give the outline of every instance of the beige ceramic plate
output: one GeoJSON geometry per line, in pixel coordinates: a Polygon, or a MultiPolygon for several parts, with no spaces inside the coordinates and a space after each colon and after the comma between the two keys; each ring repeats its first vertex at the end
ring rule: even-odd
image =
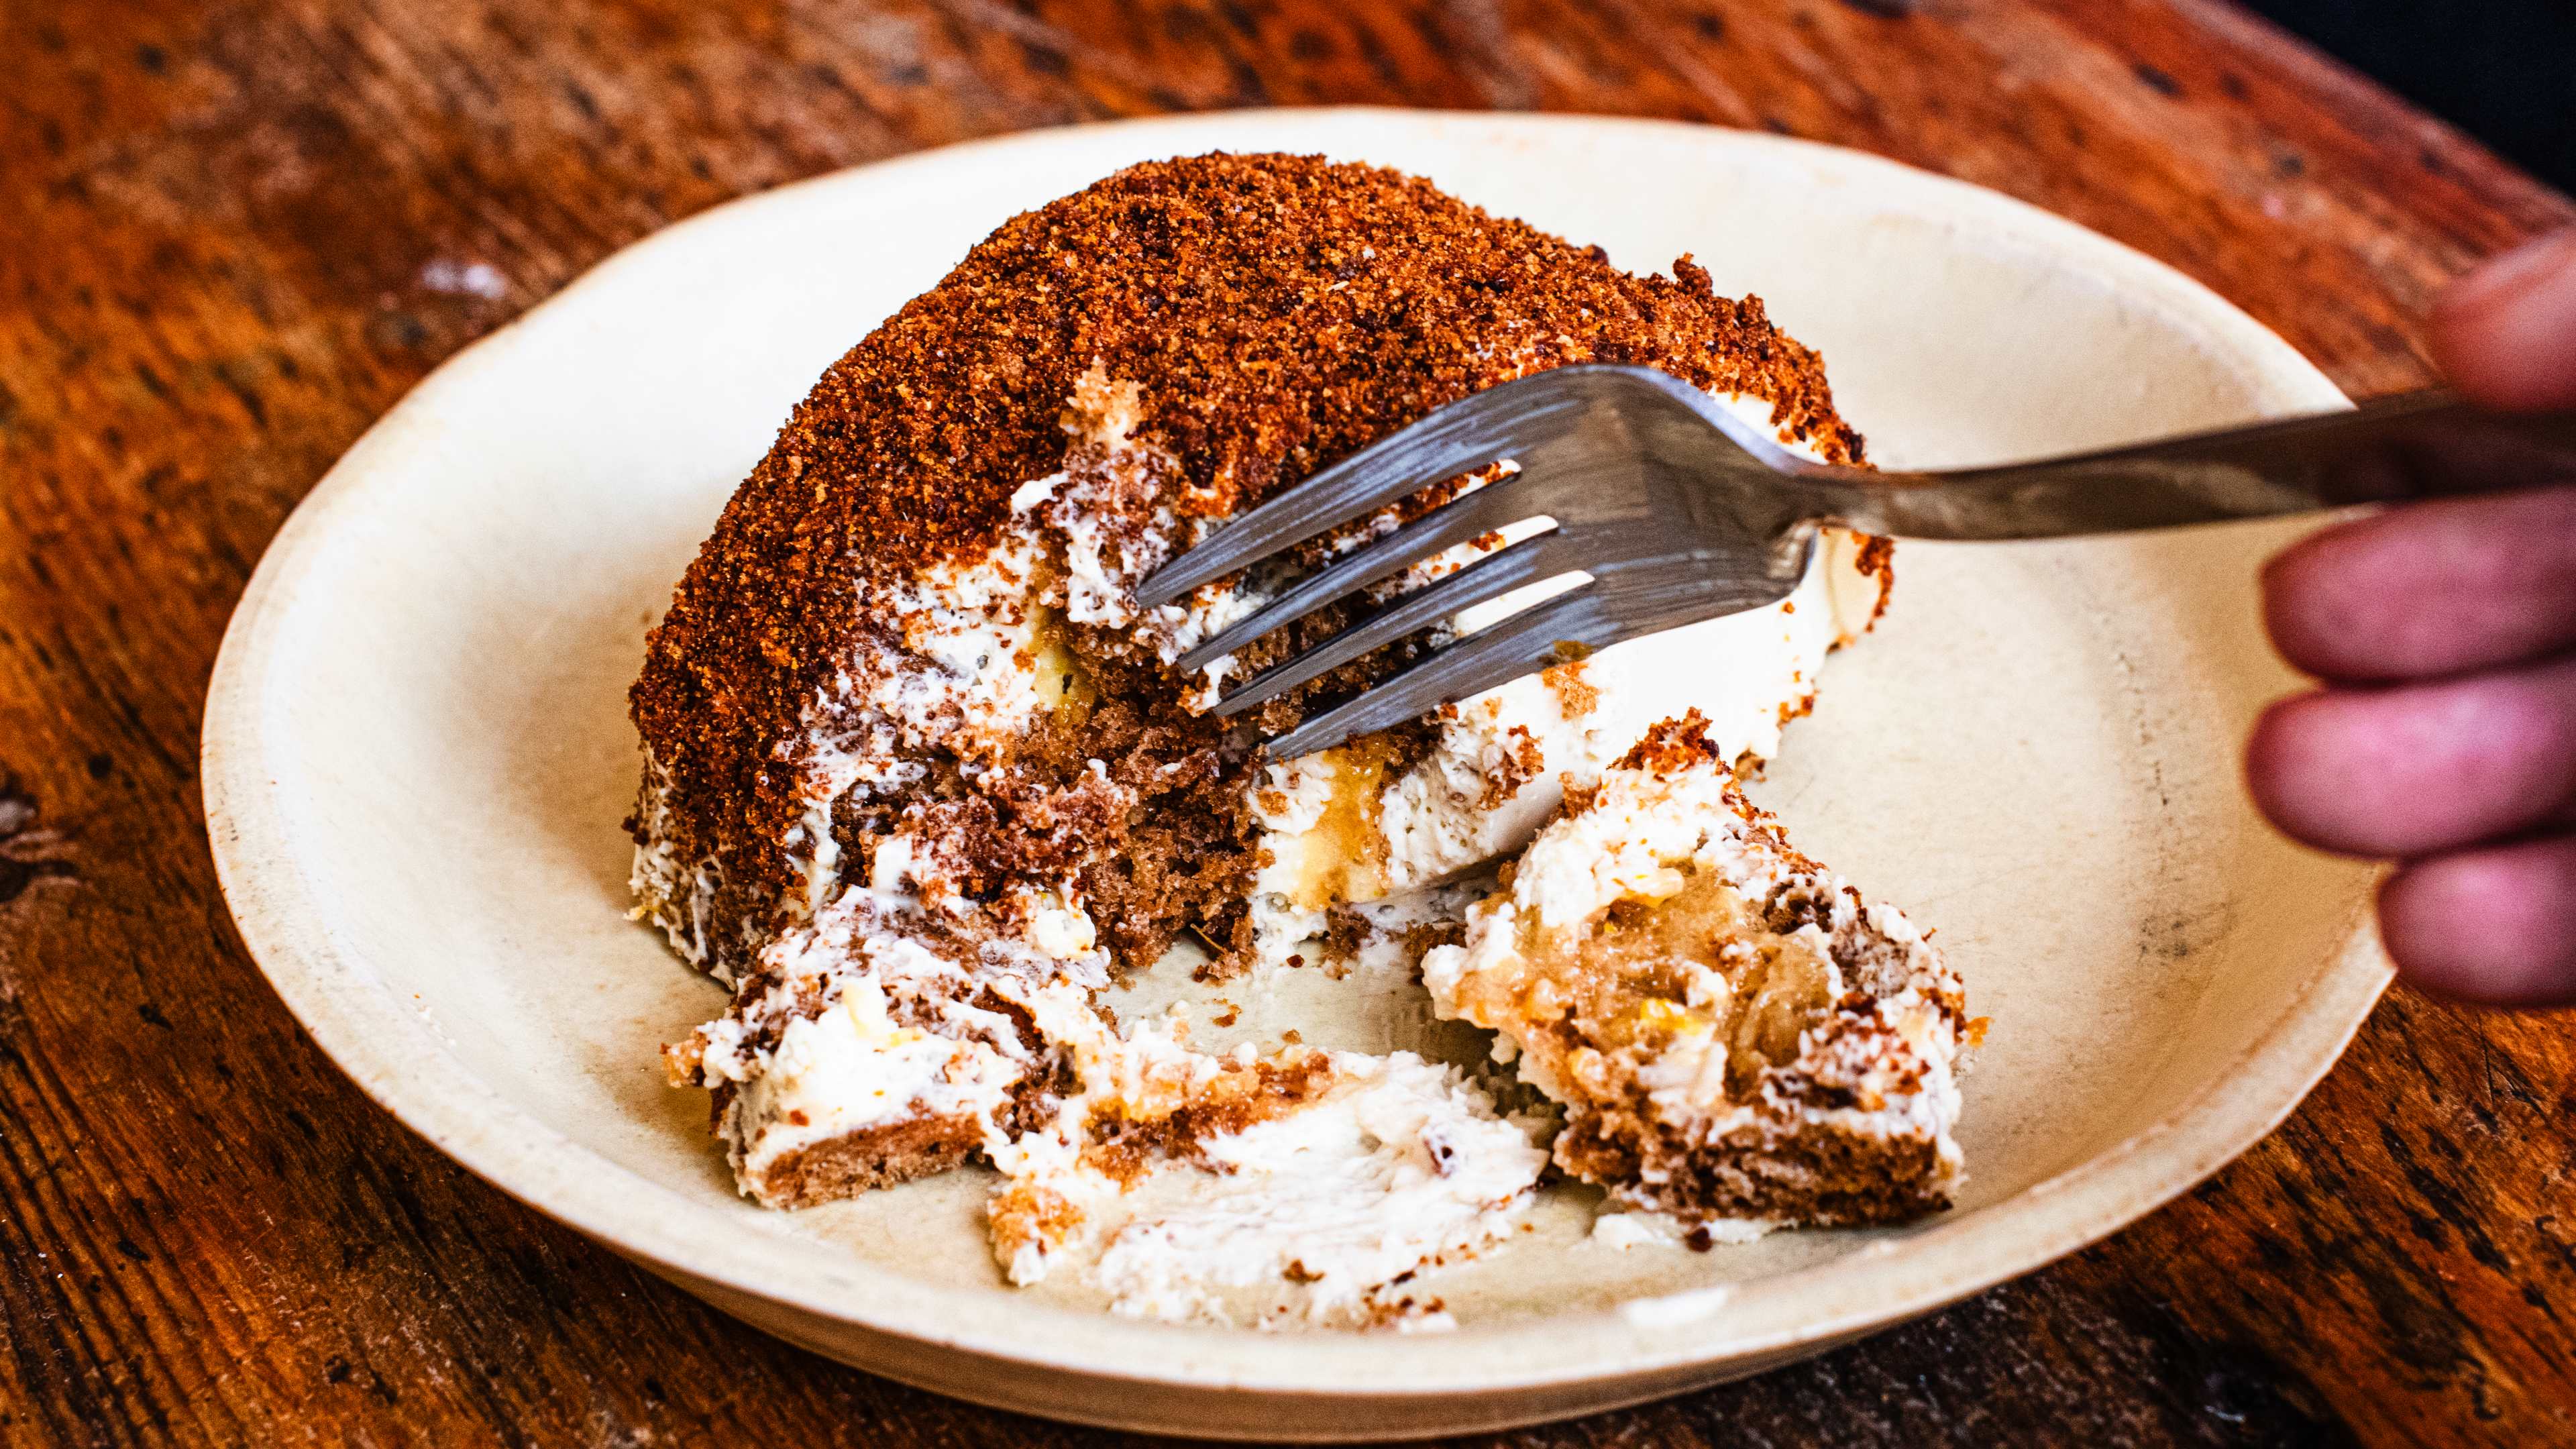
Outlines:
{"type": "MultiPolygon", "coordinates": [[[[1687,251],[1825,353],[1843,408],[1890,464],[1982,462],[2341,403],[2330,383],[2275,337],[2171,270],[2011,200],[1852,153],[1723,130],[1576,118],[1275,111],[1064,130],[953,148],[824,178],[724,207],[645,241],[437,372],[358,444],[300,508],[264,559],[226,638],[205,723],[205,780],[214,853],[241,931],[287,1004],[365,1092],[501,1188],[761,1327],[878,1373],[1016,1410],[1161,1430],[1325,1438],[1474,1429],[1598,1409],[1761,1369],[1919,1314],[2092,1242],[2185,1189],[2272,1128],[2331,1063],[2387,979],[2359,920],[2360,872],[2285,847],[2240,802],[2232,749],[2253,710],[2288,683],[2256,633],[2249,580],[2278,529],[2035,546],[1905,546],[1894,608],[1875,638],[1839,659],[1763,789],[1806,848],[1939,929],[1993,1033],[1966,1086],[1967,1184],[1956,1212],[1902,1231],[1793,1234],[1705,1254],[1585,1243],[1585,1201],[1560,1191],[1516,1244],[1434,1283],[1462,1324],[1445,1336],[1276,1335],[1154,1326],[1003,1288],[984,1252],[975,1172],[792,1216],[761,1213],[735,1197],[704,1129],[702,1099],[663,1087],[653,1052],[721,1004],[623,912],[634,748],[622,703],[645,629],[726,497],[819,370],[1005,218],[1138,159],[1223,148],[1316,151],[1397,166],[1650,270],[1687,251]]],[[[1309,991],[1310,1035],[1402,1037],[1418,1009],[1309,991]]]]}

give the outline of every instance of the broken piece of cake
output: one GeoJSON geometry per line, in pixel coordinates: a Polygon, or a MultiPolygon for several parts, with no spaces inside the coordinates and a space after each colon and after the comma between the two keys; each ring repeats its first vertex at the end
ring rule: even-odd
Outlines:
{"type": "Polygon", "coordinates": [[[1945,1207],[1959,1171],[1957,1065],[1972,1030],[1959,977],[1900,910],[1870,900],[1790,846],[1775,821],[1750,805],[1699,715],[1661,723],[1535,837],[1491,897],[1469,909],[1465,942],[1428,951],[1422,973],[1439,1011],[1497,1031],[1496,1054],[1568,1112],[1552,1151],[1556,1165],[1633,1206],[1671,1213],[1690,1224],[1851,1225],[1902,1221],[1945,1207]]]}
{"type": "MultiPolygon", "coordinates": [[[[1763,758],[1812,702],[1823,661],[1876,620],[1892,578],[1885,541],[1829,532],[1800,588],[1781,604],[1624,643],[1319,755],[1275,761],[1260,741],[1401,666],[1442,635],[1400,642],[1231,721],[1207,713],[1223,685],[1304,647],[1372,603],[1471,564],[1498,539],[1467,545],[1187,676],[1174,662],[1317,562],[1499,476],[1452,479],[1283,560],[1146,610],[1133,585],[1262,499],[1452,401],[1535,370],[1590,361],[1652,366],[1707,390],[1809,457],[1857,464],[1863,443],[1835,413],[1820,360],[1685,258],[1649,277],[1394,172],[1308,157],[1217,155],[1138,165],[1005,225],[827,371],[730,502],[653,634],[631,700],[645,755],[632,832],[637,913],[733,995],[726,1012],[665,1051],[673,1081],[706,1091],[740,1188],[765,1207],[802,1208],[977,1163],[1001,1173],[988,1213],[996,1258],[1013,1282],[1080,1277],[1123,1313],[1247,1322],[1434,1326],[1446,1320],[1418,1274],[1499,1239],[1548,1172],[1553,1121],[1509,1114],[1477,1077],[1407,1053],[1195,1047],[1179,1018],[1114,1019],[1101,997],[1185,940],[1208,947],[1200,972],[1244,981],[1324,959],[1314,939],[1364,902],[1438,889],[1519,850],[1566,801],[1595,802],[1652,724],[1691,712],[1712,759],[1763,758]]],[[[1705,1162],[1549,1086],[1572,1122],[1554,1162],[1601,1182],[1705,1162]]],[[[1937,1204],[1942,1173],[1883,1154],[1856,1160],[1812,1221],[1883,1220],[1937,1204]]],[[[1667,1195],[1685,1212],[1760,1211],[1715,1185],[1667,1195]]],[[[1413,952],[1459,925],[1412,911],[1413,952]]]]}

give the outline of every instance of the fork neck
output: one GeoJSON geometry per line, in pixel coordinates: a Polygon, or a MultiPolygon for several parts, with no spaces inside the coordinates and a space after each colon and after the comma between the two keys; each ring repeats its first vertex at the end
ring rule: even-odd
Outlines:
{"type": "Polygon", "coordinates": [[[1952,472],[1904,473],[1809,467],[1795,475],[1809,517],[1896,537],[1969,540],[2042,538],[2272,516],[2416,496],[2427,473],[2415,460],[2438,448],[2453,458],[2474,457],[2497,486],[2526,485],[2568,468],[2576,453],[2576,413],[2501,415],[2474,410],[2446,391],[2401,394],[2344,410],[2075,456],[1952,472]]]}

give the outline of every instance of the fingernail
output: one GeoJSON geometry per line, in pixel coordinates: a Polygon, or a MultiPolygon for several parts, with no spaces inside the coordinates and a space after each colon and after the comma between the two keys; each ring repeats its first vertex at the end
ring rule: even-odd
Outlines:
{"type": "Polygon", "coordinates": [[[2576,227],[2569,227],[2535,238],[2484,262],[2452,283],[2440,300],[2444,310],[2484,311],[2533,299],[2534,294],[2563,288],[2576,293],[2576,227]]]}

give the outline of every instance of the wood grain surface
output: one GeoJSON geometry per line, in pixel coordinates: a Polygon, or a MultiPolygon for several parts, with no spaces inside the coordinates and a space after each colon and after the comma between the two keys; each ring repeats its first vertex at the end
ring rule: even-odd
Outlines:
{"type": "MultiPolygon", "coordinates": [[[[301,1036],[232,936],[206,855],[196,774],[196,727],[221,628],[266,540],[335,456],[427,370],[625,243],[711,204],[786,180],[965,137],[1158,110],[1336,102],[1628,112],[1762,128],[1861,147],[2017,194],[2171,262],[2248,308],[2361,395],[2425,378],[2417,317],[2446,276],[2576,209],[2367,85],[2209,0],[1143,0],[803,0],[763,3],[434,0],[15,0],[0,21],[0,1444],[1075,1444],[1114,1437],[981,1411],[841,1369],[744,1329],[471,1179],[365,1102],[301,1036]]],[[[2285,1128],[2193,1194],[2102,1246],[1905,1329],[1742,1385],[1487,1442],[1525,1444],[2576,1443],[2576,1022],[2473,1014],[2398,990],[2285,1128]]]]}

